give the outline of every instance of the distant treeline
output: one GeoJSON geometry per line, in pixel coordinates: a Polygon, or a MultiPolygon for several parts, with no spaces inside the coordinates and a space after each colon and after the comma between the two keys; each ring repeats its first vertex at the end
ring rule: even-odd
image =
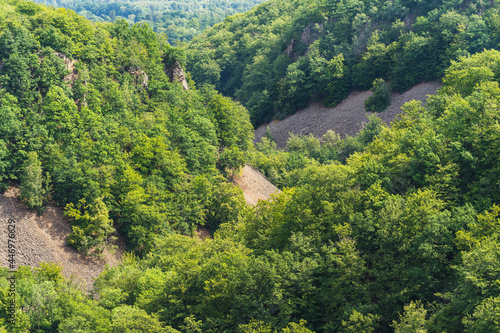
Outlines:
{"type": "Polygon", "coordinates": [[[224,20],[226,16],[245,12],[264,0],[193,0],[177,1],[173,0],[157,1],[125,0],[121,1],[81,0],[35,0],[35,2],[62,8],[70,9],[95,22],[104,21],[113,21],[117,19],[126,19],[130,24],[139,23],[146,23],[156,31],[166,33],[171,41],[188,41],[209,27],[224,20]]]}

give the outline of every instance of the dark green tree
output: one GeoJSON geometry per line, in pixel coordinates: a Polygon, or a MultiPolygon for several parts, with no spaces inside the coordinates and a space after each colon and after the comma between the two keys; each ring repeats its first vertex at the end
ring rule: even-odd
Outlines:
{"type": "Polygon", "coordinates": [[[373,95],[367,98],[364,103],[366,111],[381,112],[385,110],[390,104],[390,92],[389,87],[384,80],[379,78],[374,81],[372,85],[371,91],[373,95]]]}

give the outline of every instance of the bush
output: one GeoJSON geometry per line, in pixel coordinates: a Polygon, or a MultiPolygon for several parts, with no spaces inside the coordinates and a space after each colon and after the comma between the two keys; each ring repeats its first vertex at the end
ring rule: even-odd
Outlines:
{"type": "Polygon", "coordinates": [[[218,164],[222,172],[223,171],[228,170],[232,173],[232,172],[237,171],[244,165],[245,161],[242,151],[237,147],[231,147],[225,149],[220,155],[218,160],[218,164]]]}
{"type": "Polygon", "coordinates": [[[374,81],[372,85],[371,92],[372,90],[373,95],[367,98],[364,103],[366,111],[380,112],[384,111],[390,104],[390,93],[388,85],[386,84],[384,80],[379,78],[374,81]]]}
{"type": "Polygon", "coordinates": [[[23,165],[20,179],[21,181],[20,190],[21,198],[29,208],[41,208],[43,204],[45,196],[45,190],[43,187],[43,180],[41,163],[38,159],[38,156],[36,152],[28,152],[27,159],[23,165]]]}

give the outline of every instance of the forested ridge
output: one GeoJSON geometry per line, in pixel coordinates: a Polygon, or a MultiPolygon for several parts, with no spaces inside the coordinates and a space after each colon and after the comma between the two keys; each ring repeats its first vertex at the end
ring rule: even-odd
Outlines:
{"type": "MultiPolygon", "coordinates": [[[[90,256],[99,256],[119,231],[129,251],[119,266],[107,269],[97,278],[90,294],[82,290],[54,264],[48,263],[35,268],[21,266],[16,270],[15,323],[10,323],[11,285],[9,269],[0,268],[0,332],[387,332],[499,332],[500,220],[500,51],[471,48],[482,40],[479,35],[466,33],[468,26],[456,25],[467,39],[439,63],[443,87],[422,106],[420,102],[410,102],[389,128],[375,115],[357,136],[343,138],[331,130],[321,138],[292,135],[284,150],[277,150],[271,134],[253,147],[249,112],[238,102],[219,93],[201,76],[197,82],[187,73],[187,89],[170,73],[179,71],[180,65],[197,66],[191,49],[171,48],[164,34],[156,34],[149,26],[118,21],[113,23],[92,23],[72,12],[20,0],[0,0],[0,172],[2,189],[18,185],[24,205],[40,211],[50,201],[63,208],[73,230],[67,243],[90,256]],[[241,190],[229,181],[245,161],[255,167],[283,191],[253,207],[246,204],[241,190]],[[214,238],[201,241],[193,236],[198,226],[208,226],[214,238]]],[[[419,4],[426,16],[434,11],[438,21],[427,20],[428,27],[433,29],[444,16],[480,21],[489,16],[488,43],[498,43],[495,25],[497,4],[495,3],[440,3],[438,10],[419,4]]],[[[217,70],[217,52],[228,55],[227,62],[236,59],[230,45],[210,46],[199,50],[199,56],[214,55],[191,73],[201,75],[211,66],[217,70]]],[[[364,61],[348,65],[348,56],[335,55],[317,69],[318,76],[339,69],[348,74],[364,61]]],[[[410,31],[394,38],[409,61],[404,67],[411,74],[423,55],[399,39],[419,37],[410,31]]],[[[227,25],[275,7],[272,0],[244,15],[231,17],[205,35],[207,43],[227,25]]],[[[324,9],[328,2],[281,2],[290,14],[297,3],[324,9]]],[[[395,0],[390,7],[373,2],[379,16],[399,8],[395,0]]],[[[343,76],[326,79],[334,92],[345,86],[343,76]]],[[[284,19],[272,29],[275,38],[290,42],[280,35],[288,21],[284,19]]],[[[391,78],[394,64],[372,75],[376,78],[391,78]]],[[[238,42],[243,46],[251,39],[240,29],[238,42]]],[[[273,20],[252,23],[255,32],[273,20]]],[[[310,50],[307,57],[296,57],[295,65],[304,61],[318,51],[310,50]]],[[[439,37],[447,34],[428,33],[429,41],[439,37]]],[[[298,90],[308,86],[302,81],[293,85],[298,90]]],[[[396,21],[390,27],[405,27],[396,21]]],[[[341,22],[343,15],[330,21],[341,22]]]]}
{"type": "Polygon", "coordinates": [[[196,82],[213,84],[223,95],[235,97],[249,110],[252,123],[256,126],[274,119],[281,119],[308,105],[312,101],[320,101],[327,106],[332,106],[342,101],[353,89],[368,90],[377,78],[389,82],[392,90],[402,92],[423,81],[434,80],[442,77],[446,68],[459,56],[476,53],[484,49],[497,48],[500,42],[498,1],[475,1],[446,0],[432,1],[400,0],[269,0],[242,15],[229,17],[222,23],[196,37],[188,46],[187,69],[192,73],[196,82]]]}
{"type": "Polygon", "coordinates": [[[244,12],[263,1],[261,0],[186,0],[178,1],[172,0],[154,1],[132,0],[109,1],[87,0],[38,0],[34,2],[72,10],[85,17],[95,22],[106,21],[113,21],[117,19],[125,19],[129,24],[140,23],[146,23],[156,32],[166,33],[171,41],[188,41],[211,26],[224,20],[226,16],[244,12]]]}

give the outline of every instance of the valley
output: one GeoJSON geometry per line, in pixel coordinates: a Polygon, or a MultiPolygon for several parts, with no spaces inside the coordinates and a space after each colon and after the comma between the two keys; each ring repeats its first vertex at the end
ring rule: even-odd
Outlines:
{"type": "Polygon", "coordinates": [[[0,0],[0,244],[0,333],[138,333],[202,333],[206,332],[275,333],[500,332],[500,228],[500,9],[498,1],[329,0],[195,1],[71,3],[96,23],[72,11],[23,0],[0,0]]]}

